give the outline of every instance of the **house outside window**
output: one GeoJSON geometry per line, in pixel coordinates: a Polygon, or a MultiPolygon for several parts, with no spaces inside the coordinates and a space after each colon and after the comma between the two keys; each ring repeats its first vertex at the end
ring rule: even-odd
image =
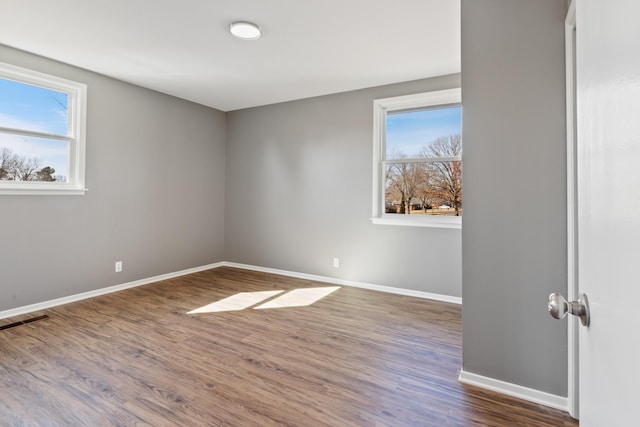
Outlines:
{"type": "Polygon", "coordinates": [[[7,64],[0,63],[0,194],[85,194],[85,155],[86,85],[60,78],[7,64]]]}
{"type": "Polygon", "coordinates": [[[374,102],[374,146],[373,209],[372,220],[375,224],[421,226],[445,228],[461,228],[463,208],[462,197],[462,141],[461,128],[462,112],[460,88],[390,98],[379,99],[374,102]]]}

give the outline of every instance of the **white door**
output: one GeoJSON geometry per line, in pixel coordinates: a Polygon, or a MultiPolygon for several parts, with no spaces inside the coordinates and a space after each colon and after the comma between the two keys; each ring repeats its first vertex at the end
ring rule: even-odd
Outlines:
{"type": "Polygon", "coordinates": [[[578,274],[580,291],[588,295],[591,312],[590,327],[579,326],[580,427],[625,426],[640,425],[637,413],[640,402],[640,119],[640,0],[577,0],[576,9],[577,43],[577,165],[578,199],[578,274]]]}

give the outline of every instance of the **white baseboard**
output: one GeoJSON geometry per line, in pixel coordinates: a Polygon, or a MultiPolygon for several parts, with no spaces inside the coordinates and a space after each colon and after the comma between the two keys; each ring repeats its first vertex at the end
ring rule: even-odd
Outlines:
{"type": "Polygon", "coordinates": [[[276,274],[292,277],[346,286],[350,286],[379,291],[458,304],[462,302],[461,298],[412,290],[349,281],[333,278],[255,266],[229,262],[220,262],[147,278],[64,297],[7,310],[0,312],[0,319],[21,315],[61,305],[144,285],[207,270],[225,266],[276,274]]]}
{"type": "Polygon", "coordinates": [[[50,308],[61,305],[86,299],[122,290],[149,284],[181,276],[215,268],[222,266],[224,263],[216,263],[151,277],[95,290],[60,298],[7,310],[0,312],[0,319],[3,319],[36,311],[50,308]]]}
{"type": "Polygon", "coordinates": [[[451,296],[420,291],[358,282],[329,277],[269,268],[243,264],[230,262],[221,263],[225,266],[261,272],[276,274],[291,277],[322,282],[344,286],[354,287],[396,294],[457,304],[462,304],[462,298],[451,296]]]}
{"type": "Polygon", "coordinates": [[[459,377],[460,383],[468,384],[500,393],[546,406],[568,412],[569,408],[568,401],[566,397],[559,396],[533,389],[483,376],[461,370],[459,377]]]}

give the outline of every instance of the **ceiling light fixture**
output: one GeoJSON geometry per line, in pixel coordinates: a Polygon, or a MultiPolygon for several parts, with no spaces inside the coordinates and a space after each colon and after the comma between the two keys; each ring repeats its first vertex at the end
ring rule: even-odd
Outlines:
{"type": "Polygon", "coordinates": [[[242,21],[238,21],[231,24],[229,30],[231,34],[240,39],[245,40],[256,40],[260,38],[262,34],[260,28],[256,25],[250,22],[242,21]]]}

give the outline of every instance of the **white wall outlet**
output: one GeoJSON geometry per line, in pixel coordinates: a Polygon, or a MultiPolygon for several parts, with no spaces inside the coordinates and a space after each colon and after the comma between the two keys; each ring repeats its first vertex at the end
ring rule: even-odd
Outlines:
{"type": "Polygon", "coordinates": [[[340,262],[339,258],[333,258],[333,267],[335,268],[339,268],[340,264],[340,262]]]}
{"type": "Polygon", "coordinates": [[[115,263],[115,272],[122,272],[123,266],[123,265],[122,261],[118,261],[116,262],[115,263]]]}

